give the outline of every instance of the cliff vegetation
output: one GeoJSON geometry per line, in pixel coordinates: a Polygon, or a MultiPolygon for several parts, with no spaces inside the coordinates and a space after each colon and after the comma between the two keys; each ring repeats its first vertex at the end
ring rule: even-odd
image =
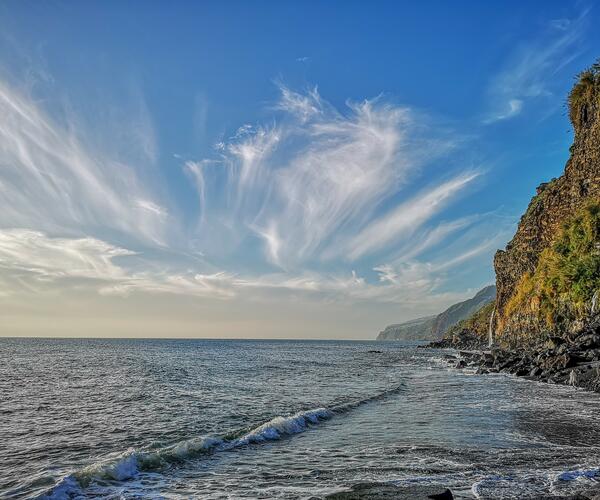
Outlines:
{"type": "Polygon", "coordinates": [[[595,312],[595,295],[598,288],[598,224],[600,200],[600,61],[580,74],[568,98],[569,114],[575,133],[571,153],[563,175],[539,186],[519,224],[516,234],[505,249],[497,252],[494,259],[497,293],[494,327],[496,339],[500,344],[511,345],[540,342],[549,335],[557,333],[564,336],[582,327],[595,312]]]}
{"type": "Polygon", "coordinates": [[[506,307],[506,316],[513,318],[523,315],[528,317],[519,319],[528,321],[530,325],[526,332],[538,331],[537,337],[543,337],[543,333],[565,333],[582,326],[584,321],[595,313],[597,308],[598,292],[600,288],[600,203],[594,202],[581,209],[576,216],[565,224],[552,246],[542,251],[535,271],[523,275],[506,307]]]}

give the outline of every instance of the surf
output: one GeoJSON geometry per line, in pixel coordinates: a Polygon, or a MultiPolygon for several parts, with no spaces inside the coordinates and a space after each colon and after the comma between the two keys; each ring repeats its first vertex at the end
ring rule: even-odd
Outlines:
{"type": "Polygon", "coordinates": [[[222,436],[203,436],[178,442],[171,445],[155,449],[149,447],[141,450],[130,449],[115,456],[110,456],[99,462],[65,476],[49,491],[37,497],[40,500],[59,500],[82,494],[83,489],[96,480],[126,481],[135,477],[141,472],[157,471],[170,464],[180,463],[207,455],[233,450],[242,447],[280,440],[306,431],[334,417],[348,412],[363,405],[384,399],[400,392],[404,388],[403,384],[370,396],[329,407],[320,407],[298,412],[285,416],[277,416],[249,430],[244,429],[222,436]]]}

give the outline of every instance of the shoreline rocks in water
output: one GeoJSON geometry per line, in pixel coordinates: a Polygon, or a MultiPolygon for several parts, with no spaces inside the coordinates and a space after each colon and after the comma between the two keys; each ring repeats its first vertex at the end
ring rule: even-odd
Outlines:
{"type": "Polygon", "coordinates": [[[511,350],[494,347],[490,349],[477,337],[466,332],[461,335],[428,344],[422,347],[439,348],[452,348],[459,352],[455,355],[449,355],[448,362],[457,368],[477,368],[477,373],[507,373],[537,381],[572,386],[600,393],[600,321],[595,321],[593,325],[569,337],[549,337],[541,346],[511,350]]]}
{"type": "MultiPolygon", "coordinates": [[[[455,498],[451,490],[442,486],[424,485],[398,486],[388,483],[367,482],[357,484],[347,490],[331,494],[325,496],[326,499],[333,500],[374,500],[378,499],[401,500],[452,500],[455,498]]],[[[556,495],[550,494],[536,497],[537,500],[600,500],[600,492],[595,488],[591,489],[586,489],[579,493],[575,493],[566,495],[556,495]]]]}
{"type": "Polygon", "coordinates": [[[415,485],[401,487],[389,483],[367,482],[357,484],[348,490],[327,495],[325,498],[332,500],[359,500],[376,499],[413,500],[418,499],[449,500],[453,500],[454,496],[450,490],[446,488],[437,486],[415,485]]]}

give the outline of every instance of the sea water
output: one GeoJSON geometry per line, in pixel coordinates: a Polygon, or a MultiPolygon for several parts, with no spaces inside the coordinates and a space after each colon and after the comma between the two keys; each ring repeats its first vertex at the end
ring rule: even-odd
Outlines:
{"type": "Polygon", "coordinates": [[[368,480],[401,485],[438,485],[451,488],[458,498],[533,498],[545,494],[565,494],[594,484],[600,477],[600,397],[596,394],[499,375],[480,375],[448,368],[441,358],[444,352],[417,348],[416,344],[330,341],[0,339],[0,498],[318,498],[368,480]]]}

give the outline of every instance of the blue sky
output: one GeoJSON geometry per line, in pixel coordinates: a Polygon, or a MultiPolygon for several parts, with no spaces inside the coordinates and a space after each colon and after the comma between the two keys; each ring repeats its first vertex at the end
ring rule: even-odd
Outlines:
{"type": "Polygon", "coordinates": [[[564,102],[575,75],[600,56],[599,12],[591,2],[177,2],[50,2],[6,1],[0,4],[0,229],[0,288],[7,325],[3,335],[112,335],[272,337],[370,337],[387,324],[433,313],[493,282],[492,256],[507,243],[537,184],[562,173],[572,137],[564,102]]]}

